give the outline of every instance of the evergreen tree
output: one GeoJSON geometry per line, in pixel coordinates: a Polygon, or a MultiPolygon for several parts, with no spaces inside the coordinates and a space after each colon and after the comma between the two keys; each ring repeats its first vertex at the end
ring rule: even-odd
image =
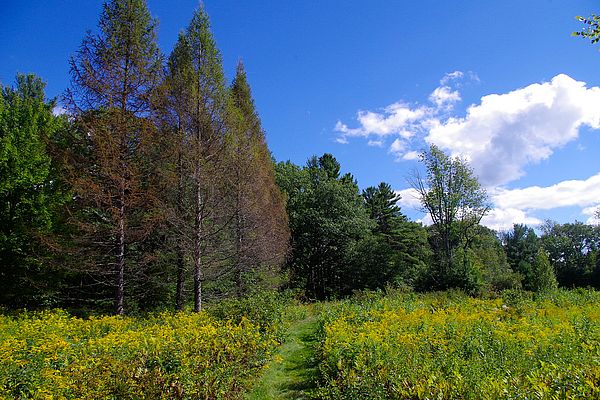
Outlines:
{"type": "Polygon", "coordinates": [[[382,181],[378,187],[369,187],[363,191],[363,195],[367,209],[369,209],[370,217],[377,222],[377,226],[375,232],[387,235],[391,234],[392,230],[397,226],[399,222],[407,221],[407,219],[401,212],[397,204],[401,197],[392,190],[390,185],[382,181]]]}
{"type": "Polygon", "coordinates": [[[392,191],[390,184],[382,182],[376,187],[369,187],[363,191],[363,197],[370,216],[376,223],[373,229],[373,236],[364,242],[358,256],[357,269],[361,271],[365,288],[381,288],[390,283],[401,286],[414,288],[419,286],[431,255],[426,231],[420,224],[409,222],[407,218],[401,211],[397,203],[401,197],[392,191]]]}
{"type": "Polygon", "coordinates": [[[156,21],[151,17],[144,0],[113,0],[105,4],[99,22],[99,34],[88,33],[79,50],[71,60],[72,86],[66,96],[79,131],[72,146],[80,151],[70,153],[69,179],[76,197],[76,224],[80,230],[78,243],[89,253],[80,260],[85,261],[90,256],[97,273],[95,278],[103,282],[105,276],[111,277],[114,294],[114,309],[116,314],[123,314],[125,309],[125,281],[127,261],[136,246],[152,232],[156,218],[153,208],[157,195],[152,190],[153,164],[149,157],[155,153],[156,133],[155,126],[149,118],[150,100],[161,78],[161,58],[156,42],[156,21]]]}
{"type": "Polygon", "coordinates": [[[374,223],[368,216],[355,181],[350,174],[340,175],[340,165],[331,154],[326,154],[319,158],[314,157],[309,160],[306,166],[302,169],[290,163],[280,163],[277,167],[277,181],[289,198],[287,206],[292,237],[292,254],[288,264],[291,274],[292,284],[302,287],[309,298],[323,299],[343,294],[348,294],[354,289],[360,288],[360,278],[355,272],[355,262],[360,242],[369,236],[374,223]]]}
{"type": "Polygon", "coordinates": [[[250,88],[242,62],[239,61],[236,75],[231,87],[231,96],[234,108],[231,112],[235,115],[235,122],[228,136],[229,140],[231,168],[229,168],[232,187],[234,225],[232,230],[234,243],[233,269],[237,296],[242,296],[247,290],[243,277],[252,271],[255,278],[258,272],[264,272],[283,263],[289,241],[289,231],[285,203],[279,187],[275,183],[274,167],[259,117],[256,111],[250,88]]]}

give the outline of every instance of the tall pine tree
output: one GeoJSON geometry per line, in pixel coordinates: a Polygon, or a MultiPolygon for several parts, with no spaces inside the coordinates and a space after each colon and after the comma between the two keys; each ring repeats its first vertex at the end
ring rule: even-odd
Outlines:
{"type": "Polygon", "coordinates": [[[153,165],[148,159],[155,151],[156,130],[149,117],[151,97],[160,81],[162,72],[161,57],[156,42],[156,22],[151,16],[144,0],[112,0],[105,4],[99,22],[99,34],[88,33],[79,50],[71,60],[72,87],[67,93],[67,100],[79,130],[79,135],[75,138],[74,147],[80,151],[70,153],[70,181],[77,199],[76,222],[83,240],[79,244],[89,251],[95,267],[100,267],[95,275],[101,280],[109,275],[114,291],[114,312],[123,315],[125,308],[125,280],[128,255],[133,246],[142,241],[152,231],[155,216],[151,209],[156,196],[152,189],[153,165]]]}
{"type": "Polygon", "coordinates": [[[227,222],[223,207],[225,196],[223,172],[224,166],[224,142],[226,127],[226,109],[227,97],[221,57],[211,33],[209,17],[201,6],[194,14],[188,27],[180,36],[169,59],[165,84],[166,96],[163,111],[163,123],[174,138],[170,153],[172,157],[171,195],[169,218],[173,240],[176,244],[177,262],[176,308],[183,308],[186,259],[191,259],[193,274],[194,310],[202,310],[203,286],[209,264],[217,258],[215,243],[227,222]]]}
{"type": "Polygon", "coordinates": [[[289,231],[284,199],[280,190],[276,183],[273,163],[266,142],[260,119],[256,110],[244,67],[240,60],[237,67],[237,72],[230,91],[233,107],[230,113],[234,114],[234,123],[229,132],[228,137],[230,160],[231,165],[230,172],[233,217],[232,236],[234,242],[232,263],[237,297],[242,296],[247,290],[245,279],[256,278],[259,274],[283,263],[289,242],[289,231]]]}

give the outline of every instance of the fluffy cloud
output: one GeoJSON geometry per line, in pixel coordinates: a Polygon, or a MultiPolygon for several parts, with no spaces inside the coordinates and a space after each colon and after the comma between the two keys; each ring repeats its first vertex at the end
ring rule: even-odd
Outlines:
{"type": "Polygon", "coordinates": [[[542,223],[540,219],[527,215],[525,211],[519,209],[511,208],[504,209],[498,208],[494,208],[489,211],[489,213],[482,219],[481,224],[497,231],[506,231],[511,229],[514,224],[525,224],[529,226],[536,226],[542,223]]]}
{"type": "Polygon", "coordinates": [[[395,191],[396,194],[401,196],[401,197],[397,204],[403,208],[409,208],[412,210],[417,210],[421,209],[421,205],[420,198],[418,191],[412,188],[400,190],[395,191]]]}
{"type": "Polygon", "coordinates": [[[387,138],[393,138],[392,144],[389,150],[397,160],[412,160],[416,159],[414,150],[410,150],[411,139],[416,136],[421,141],[427,132],[441,125],[440,116],[445,115],[452,110],[455,104],[461,100],[460,92],[456,89],[461,86],[461,80],[466,79],[473,81],[478,81],[477,76],[470,71],[466,74],[460,71],[455,71],[447,74],[439,81],[440,86],[434,89],[429,97],[430,105],[417,105],[404,102],[396,102],[378,111],[369,111],[361,110],[357,112],[356,120],[359,126],[352,128],[339,120],[335,125],[334,130],[339,136],[334,140],[341,144],[347,144],[349,139],[353,137],[360,137],[368,139],[368,145],[375,145],[383,147],[387,138]]]}
{"type": "Polygon", "coordinates": [[[573,206],[586,207],[597,204],[600,199],[600,173],[597,174],[585,180],[571,180],[565,181],[546,187],[533,186],[520,189],[503,189],[499,188],[492,191],[491,196],[494,204],[498,207],[507,209],[512,208],[527,210],[537,209],[538,210],[546,210],[561,207],[573,206]]]}
{"type": "Polygon", "coordinates": [[[581,127],[585,125],[594,128],[600,128],[600,87],[587,88],[585,83],[577,81],[562,73],[554,77],[550,82],[535,84],[504,94],[493,94],[482,97],[480,104],[469,106],[465,117],[461,118],[452,117],[433,126],[426,137],[427,142],[434,143],[456,155],[461,155],[467,157],[478,174],[482,183],[487,186],[501,185],[517,179],[523,175],[523,167],[528,164],[538,162],[549,157],[554,150],[577,138],[581,127]]]}
{"type": "Polygon", "coordinates": [[[398,102],[388,106],[379,112],[367,111],[359,111],[357,114],[357,120],[360,126],[357,128],[350,128],[339,120],[336,124],[334,130],[341,134],[341,138],[354,137],[371,137],[369,136],[383,137],[395,135],[408,139],[413,136],[412,125],[413,123],[422,119],[428,112],[425,107],[420,107],[412,108],[408,105],[400,102],[398,102]]]}
{"type": "MultiPolygon", "coordinates": [[[[454,155],[460,155],[468,160],[484,186],[488,188],[494,207],[482,222],[489,227],[500,230],[509,229],[514,222],[536,226],[542,221],[534,216],[537,210],[547,210],[562,207],[580,207],[590,223],[600,222],[594,219],[594,212],[600,201],[600,172],[585,180],[572,180],[545,187],[534,186],[517,189],[507,189],[502,186],[523,176],[525,165],[537,163],[551,156],[555,150],[578,138],[582,127],[600,129],[600,87],[591,87],[564,74],[557,75],[548,82],[533,84],[502,94],[491,94],[482,97],[479,103],[468,107],[464,116],[450,115],[452,108],[461,98],[459,90],[463,79],[478,80],[475,74],[455,71],[441,78],[440,85],[429,95],[430,107],[397,102],[380,111],[360,111],[357,115],[358,128],[350,128],[339,120],[336,126],[339,142],[345,143],[352,137],[365,137],[370,145],[389,146],[389,151],[397,161],[418,159],[417,146],[421,147],[424,142],[433,143],[454,155]]],[[[403,196],[399,204],[405,208],[420,209],[418,198],[412,188],[397,192],[403,196]]],[[[422,219],[425,224],[429,220],[427,216],[422,219]]]]}
{"type": "Polygon", "coordinates": [[[460,94],[458,90],[453,90],[447,86],[442,86],[437,88],[430,94],[429,99],[430,101],[440,108],[451,108],[453,104],[461,100],[460,94]]]}

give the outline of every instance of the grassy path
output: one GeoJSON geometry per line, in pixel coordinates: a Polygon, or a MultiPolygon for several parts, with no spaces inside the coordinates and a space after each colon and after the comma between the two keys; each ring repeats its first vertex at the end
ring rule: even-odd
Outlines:
{"type": "Polygon", "coordinates": [[[246,396],[246,400],[273,399],[310,399],[309,392],[315,388],[317,373],[316,361],[314,355],[314,346],[316,342],[315,334],[317,326],[317,319],[311,306],[304,306],[306,311],[306,317],[290,325],[288,339],[280,348],[251,392],[246,396]]]}

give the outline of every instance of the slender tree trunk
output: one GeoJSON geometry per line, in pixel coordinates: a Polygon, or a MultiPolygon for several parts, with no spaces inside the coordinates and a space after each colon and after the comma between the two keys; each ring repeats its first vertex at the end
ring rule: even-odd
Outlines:
{"type": "Polygon", "coordinates": [[[185,272],[184,259],[182,249],[178,245],[177,254],[177,258],[176,262],[177,268],[176,298],[176,303],[175,307],[177,311],[183,310],[184,304],[184,290],[185,272]]]}
{"type": "Polygon", "coordinates": [[[236,241],[235,274],[236,296],[240,299],[243,295],[244,291],[242,275],[243,273],[243,262],[242,249],[243,243],[241,206],[240,191],[238,187],[236,202],[236,241]]]}
{"type": "Polygon", "coordinates": [[[202,198],[199,175],[199,169],[197,166],[196,171],[196,193],[195,216],[195,226],[194,249],[194,311],[199,313],[202,309],[202,280],[203,276],[202,271],[201,253],[202,229],[202,198]]]}
{"type": "MultiPolygon", "coordinates": [[[[185,265],[184,262],[184,252],[180,239],[177,244],[177,254],[176,265],[177,269],[176,296],[176,302],[175,307],[177,311],[183,310],[184,304],[185,265]]],[[[177,205],[178,218],[183,214],[183,208],[182,204],[184,195],[183,172],[181,148],[179,152],[177,168],[178,180],[177,205]]],[[[181,142],[179,146],[183,146],[181,142]]]]}
{"type": "Polygon", "coordinates": [[[125,191],[123,185],[121,185],[119,202],[120,200],[119,209],[117,240],[117,260],[115,268],[116,278],[115,307],[115,313],[118,315],[124,315],[124,280],[125,258],[125,191]]]}

